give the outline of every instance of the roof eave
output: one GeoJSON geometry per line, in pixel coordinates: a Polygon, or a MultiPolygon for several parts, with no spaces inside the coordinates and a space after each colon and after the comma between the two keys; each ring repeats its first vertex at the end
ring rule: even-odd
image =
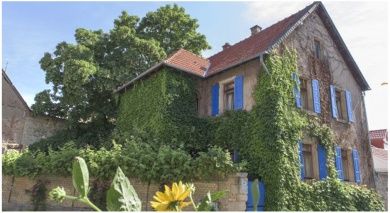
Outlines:
{"type": "Polygon", "coordinates": [[[346,59],[347,66],[352,66],[350,67],[358,76],[358,82],[361,87],[363,91],[371,90],[371,89],[368,83],[364,77],[360,69],[356,63],[346,45],[337,29],[334,24],[327,11],[322,3],[323,2],[319,2],[319,5],[322,10],[319,14],[320,16],[322,15],[326,22],[325,25],[331,28],[331,32],[330,34],[334,33],[335,38],[334,39],[338,40],[340,45],[341,45],[341,54],[346,56],[345,61],[346,59]]]}
{"type": "Polygon", "coordinates": [[[153,66],[147,70],[143,72],[139,75],[131,80],[125,84],[117,88],[114,92],[115,93],[121,92],[123,90],[127,88],[136,81],[142,78],[150,73],[154,71],[158,68],[165,64],[165,62],[163,61],[153,66]]]}

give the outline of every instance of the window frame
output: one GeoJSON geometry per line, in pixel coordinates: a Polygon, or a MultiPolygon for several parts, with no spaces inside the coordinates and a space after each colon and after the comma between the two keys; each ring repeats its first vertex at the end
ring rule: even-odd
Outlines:
{"type": "Polygon", "coordinates": [[[304,149],[305,145],[310,145],[311,159],[312,173],[312,177],[307,177],[306,174],[306,163],[304,163],[304,167],[305,171],[304,180],[310,181],[311,180],[320,180],[319,176],[319,172],[318,157],[317,146],[319,142],[317,138],[309,136],[305,136],[302,141],[302,154],[305,162],[305,153],[304,149]]]}
{"type": "Polygon", "coordinates": [[[355,182],[354,171],[353,159],[352,154],[352,149],[348,148],[345,148],[341,147],[341,158],[343,169],[343,174],[344,178],[343,181],[348,182],[355,182]],[[347,166],[347,168],[344,167],[347,166]]]}
{"type": "Polygon", "coordinates": [[[308,78],[304,76],[299,76],[300,86],[300,92],[302,109],[307,111],[314,112],[314,107],[312,89],[312,79],[308,78]],[[306,98],[306,100],[303,100],[302,89],[302,85],[305,84],[306,98]],[[306,102],[305,104],[303,103],[306,102]]]}
{"type": "Polygon", "coordinates": [[[234,102],[235,84],[234,80],[232,81],[230,81],[223,83],[223,111],[227,111],[234,110],[234,102]],[[230,98],[231,100],[230,106],[227,105],[229,104],[228,102],[230,98]],[[231,96],[231,97],[228,96],[232,95],[231,96]]]}
{"type": "Polygon", "coordinates": [[[322,47],[321,43],[318,39],[314,39],[314,55],[316,59],[321,59],[322,55],[321,52],[322,48],[320,47],[322,47]]]}
{"type": "Polygon", "coordinates": [[[347,122],[348,120],[347,104],[345,94],[345,90],[342,89],[338,87],[335,87],[335,93],[336,105],[338,114],[337,119],[339,121],[347,122]]]}

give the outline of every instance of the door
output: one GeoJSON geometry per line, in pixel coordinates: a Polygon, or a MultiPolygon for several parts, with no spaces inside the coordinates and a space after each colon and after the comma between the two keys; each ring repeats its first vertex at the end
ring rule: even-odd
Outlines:
{"type": "MultiPolygon", "coordinates": [[[[264,211],[265,197],[265,186],[263,182],[261,181],[258,182],[259,198],[257,207],[257,211],[264,211]]],[[[253,204],[254,206],[253,201],[252,188],[253,180],[248,180],[248,198],[246,204],[246,211],[254,211],[253,204]]]]}

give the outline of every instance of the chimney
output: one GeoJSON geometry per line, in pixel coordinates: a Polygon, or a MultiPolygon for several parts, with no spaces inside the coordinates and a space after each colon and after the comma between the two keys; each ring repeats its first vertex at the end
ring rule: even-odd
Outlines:
{"type": "Polygon", "coordinates": [[[260,32],[262,29],[260,26],[256,25],[250,28],[251,32],[251,36],[252,36],[260,32]]]}
{"type": "Polygon", "coordinates": [[[231,45],[230,44],[226,42],[222,47],[223,47],[223,51],[224,50],[228,49],[231,45]]]}

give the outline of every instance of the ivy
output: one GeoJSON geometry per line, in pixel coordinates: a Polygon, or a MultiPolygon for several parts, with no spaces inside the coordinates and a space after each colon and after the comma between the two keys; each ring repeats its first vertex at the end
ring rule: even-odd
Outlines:
{"type": "Polygon", "coordinates": [[[118,119],[117,120],[117,127],[121,134],[125,133],[132,134],[136,132],[145,132],[155,138],[157,138],[161,145],[169,145],[175,147],[183,147],[188,151],[193,153],[206,150],[210,141],[209,129],[211,124],[208,119],[199,118],[197,114],[195,81],[184,74],[167,68],[165,68],[154,75],[142,81],[138,81],[129,92],[124,93],[120,98],[118,119]]]}

